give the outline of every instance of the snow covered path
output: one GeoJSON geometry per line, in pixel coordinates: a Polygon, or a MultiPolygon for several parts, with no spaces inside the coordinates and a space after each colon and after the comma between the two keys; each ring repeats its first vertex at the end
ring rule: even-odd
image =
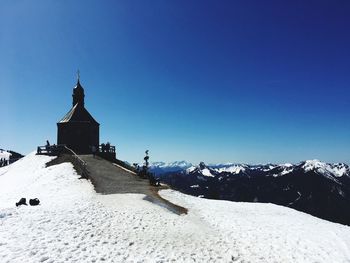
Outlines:
{"type": "Polygon", "coordinates": [[[161,191],[162,196],[175,203],[189,208],[189,214],[179,216],[166,209],[143,200],[144,194],[125,194],[103,195],[96,194],[90,182],[79,178],[71,164],[67,163],[45,168],[45,163],[52,158],[44,156],[37,156],[31,154],[23,159],[9,166],[0,169],[0,262],[195,262],[350,262],[350,227],[332,223],[286,208],[268,204],[255,204],[208,200],[187,196],[172,190],[161,191]],[[42,204],[36,207],[24,206],[17,208],[13,206],[21,197],[32,198],[38,197],[42,204]]]}

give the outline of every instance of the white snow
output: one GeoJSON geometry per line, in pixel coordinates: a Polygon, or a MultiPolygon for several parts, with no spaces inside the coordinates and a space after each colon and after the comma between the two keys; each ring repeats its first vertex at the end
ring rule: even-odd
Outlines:
{"type": "Polygon", "coordinates": [[[240,165],[231,165],[233,166],[224,167],[217,169],[216,170],[221,173],[222,172],[226,172],[234,174],[238,174],[245,171],[246,170],[245,167],[244,167],[240,165]]]}
{"type": "Polygon", "coordinates": [[[266,171],[264,172],[269,171],[275,168],[276,166],[277,165],[273,165],[269,164],[268,167],[263,169],[263,171],[266,171]]]}
{"type": "Polygon", "coordinates": [[[205,168],[201,170],[201,172],[204,176],[213,177],[214,177],[213,173],[212,175],[209,169],[207,168],[205,168]]]}
{"type": "Polygon", "coordinates": [[[143,200],[144,194],[126,194],[102,195],[96,194],[90,181],[79,179],[71,164],[67,163],[45,168],[45,164],[52,157],[36,156],[33,153],[9,166],[0,168],[0,262],[123,262],[252,262],[350,262],[350,227],[325,221],[291,209],[270,204],[242,203],[202,199],[197,197],[188,196],[172,190],[161,191],[162,197],[189,209],[188,214],[179,216],[162,207],[143,200]],[[34,207],[28,206],[15,207],[14,204],[22,197],[40,199],[42,205],[34,207]]]}
{"type": "Polygon", "coordinates": [[[303,166],[304,170],[307,171],[313,170],[316,169],[324,169],[325,171],[327,164],[319,161],[320,160],[315,159],[313,160],[306,160],[304,165],[303,166]]]}
{"type": "Polygon", "coordinates": [[[318,172],[323,174],[331,179],[335,180],[334,179],[332,175],[337,176],[335,177],[340,177],[346,174],[346,167],[342,164],[333,164],[333,165],[322,162],[318,160],[307,160],[303,166],[303,168],[306,172],[308,171],[315,170],[318,172]]]}
{"type": "Polygon", "coordinates": [[[336,177],[340,177],[344,175],[348,172],[347,167],[346,168],[345,164],[341,163],[335,163],[334,165],[333,163],[332,171],[336,177]]]}
{"type": "Polygon", "coordinates": [[[194,171],[197,167],[193,166],[190,167],[186,169],[186,174],[188,174],[194,171]]]}
{"type": "Polygon", "coordinates": [[[350,262],[350,227],[328,222],[297,211],[292,209],[271,204],[253,203],[246,203],[201,199],[170,190],[160,192],[163,197],[177,204],[191,208],[187,217],[194,222],[199,222],[203,223],[202,234],[212,241],[213,246],[221,246],[225,261],[229,261],[227,254],[239,262],[350,262]]]}
{"type": "Polygon", "coordinates": [[[280,175],[284,175],[288,174],[294,170],[292,169],[288,169],[290,170],[286,169],[284,170],[280,173],[280,175]]]}
{"type": "Polygon", "coordinates": [[[150,165],[150,167],[156,167],[164,169],[173,168],[187,168],[191,166],[192,166],[192,164],[188,162],[184,161],[176,161],[172,162],[167,162],[169,163],[163,162],[152,162],[150,165]]]}
{"type": "Polygon", "coordinates": [[[4,160],[9,161],[10,157],[12,154],[6,151],[0,150],[0,159],[6,159],[4,160]]]}
{"type": "Polygon", "coordinates": [[[295,167],[291,164],[288,163],[280,165],[281,169],[282,168],[284,169],[280,172],[272,175],[274,176],[272,177],[276,177],[285,175],[290,173],[293,172],[294,168],[295,167]]]}

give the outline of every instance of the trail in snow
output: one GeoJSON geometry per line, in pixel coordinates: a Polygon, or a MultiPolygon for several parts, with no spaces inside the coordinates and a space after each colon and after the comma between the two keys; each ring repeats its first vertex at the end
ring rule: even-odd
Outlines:
{"type": "Polygon", "coordinates": [[[172,261],[181,262],[309,262],[350,262],[350,227],[332,223],[286,208],[270,204],[255,204],[208,200],[188,196],[172,190],[161,191],[161,196],[177,204],[189,208],[188,215],[179,216],[161,207],[144,200],[144,195],[133,194],[100,195],[95,193],[93,187],[89,181],[79,179],[71,164],[67,163],[45,168],[45,163],[52,158],[32,154],[12,165],[0,169],[0,236],[0,262],[168,262],[172,261]],[[17,208],[13,205],[22,197],[32,198],[37,197],[41,200],[41,205],[36,207],[24,206],[17,208]]]}

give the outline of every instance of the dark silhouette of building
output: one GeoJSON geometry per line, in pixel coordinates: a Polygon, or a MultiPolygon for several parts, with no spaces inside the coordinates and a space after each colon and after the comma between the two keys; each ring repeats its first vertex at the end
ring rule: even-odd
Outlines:
{"type": "Polygon", "coordinates": [[[86,109],[84,105],[84,96],[85,98],[84,90],[80,83],[79,76],[77,82],[77,83],[73,90],[73,104],[71,109],[57,124],[58,129],[57,136],[57,145],[65,145],[70,148],[74,151],[79,154],[86,154],[92,152],[92,146],[98,149],[99,145],[99,124],[91,115],[86,109]]]}

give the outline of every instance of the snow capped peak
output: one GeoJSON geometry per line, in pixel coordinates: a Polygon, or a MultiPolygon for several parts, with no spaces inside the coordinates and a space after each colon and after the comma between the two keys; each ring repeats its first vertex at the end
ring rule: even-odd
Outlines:
{"type": "Polygon", "coordinates": [[[200,162],[199,167],[201,170],[208,168],[207,167],[204,162],[200,162]]]}
{"type": "Polygon", "coordinates": [[[169,163],[163,162],[152,162],[150,165],[150,170],[155,173],[158,174],[172,172],[176,172],[185,170],[191,167],[192,165],[191,163],[184,161],[176,161],[172,162],[167,162],[169,163]]]}
{"type": "Polygon", "coordinates": [[[211,169],[207,167],[205,163],[204,162],[200,162],[199,166],[198,164],[198,169],[199,169],[202,175],[210,177],[213,177],[216,176],[211,173],[211,169]]]}
{"type": "Polygon", "coordinates": [[[333,166],[333,172],[334,172],[336,176],[340,177],[347,174],[348,175],[350,176],[350,170],[349,166],[343,163],[334,163],[333,166]]]}
{"type": "Polygon", "coordinates": [[[187,167],[192,166],[192,164],[186,161],[177,161],[170,163],[170,165],[180,167],[187,167]]]}
{"type": "Polygon", "coordinates": [[[215,174],[212,173],[216,171],[212,169],[207,166],[204,162],[200,162],[198,166],[192,166],[186,169],[186,173],[188,174],[192,173],[196,173],[197,172],[204,176],[211,177],[215,177],[215,174]]]}
{"type": "Polygon", "coordinates": [[[314,169],[324,168],[326,167],[326,163],[320,162],[319,160],[315,159],[313,160],[306,160],[303,165],[302,167],[305,171],[316,170],[314,169]]]}
{"type": "Polygon", "coordinates": [[[186,169],[186,173],[188,174],[192,172],[198,168],[196,166],[192,166],[186,169]]]}
{"type": "Polygon", "coordinates": [[[341,177],[344,175],[349,174],[349,168],[346,164],[342,163],[337,163],[331,164],[325,163],[315,159],[316,160],[308,160],[303,163],[302,162],[302,167],[305,171],[306,172],[311,171],[315,171],[324,175],[328,176],[332,175],[336,177],[341,177]]]}
{"type": "Polygon", "coordinates": [[[213,175],[209,169],[207,168],[203,169],[201,171],[204,176],[213,177],[216,175],[213,175]]]}
{"type": "Polygon", "coordinates": [[[150,167],[155,166],[159,166],[157,167],[162,166],[166,165],[166,163],[161,161],[157,161],[159,162],[152,162],[150,163],[150,167]]]}
{"type": "Polygon", "coordinates": [[[247,167],[248,166],[244,165],[234,164],[236,165],[225,166],[227,167],[217,168],[216,170],[221,173],[222,172],[226,172],[234,174],[238,174],[245,171],[247,167]]]}
{"type": "Polygon", "coordinates": [[[10,160],[9,159],[12,154],[9,152],[2,150],[0,150],[0,159],[3,158],[6,160],[10,160]]]}
{"type": "Polygon", "coordinates": [[[150,167],[157,167],[161,168],[168,167],[176,167],[187,168],[191,166],[192,166],[192,164],[188,162],[184,161],[177,161],[171,162],[165,163],[167,162],[163,162],[159,161],[161,162],[152,162],[150,165],[150,167]]]}
{"type": "Polygon", "coordinates": [[[157,174],[176,172],[181,172],[187,174],[197,173],[204,176],[214,177],[222,173],[237,175],[256,173],[262,173],[267,176],[271,175],[275,177],[283,176],[294,172],[300,169],[305,172],[313,171],[335,181],[337,177],[350,176],[350,170],[349,166],[343,163],[339,163],[329,164],[316,159],[313,160],[307,160],[297,164],[286,163],[282,164],[272,164],[272,163],[253,165],[249,164],[230,163],[208,164],[201,162],[197,165],[193,165],[186,161],[176,161],[167,163],[165,162],[153,162],[150,166],[151,171],[157,174]]]}
{"type": "Polygon", "coordinates": [[[279,166],[274,164],[268,163],[270,164],[263,164],[253,165],[249,165],[249,168],[252,170],[260,170],[266,172],[271,170],[279,166]]]}

